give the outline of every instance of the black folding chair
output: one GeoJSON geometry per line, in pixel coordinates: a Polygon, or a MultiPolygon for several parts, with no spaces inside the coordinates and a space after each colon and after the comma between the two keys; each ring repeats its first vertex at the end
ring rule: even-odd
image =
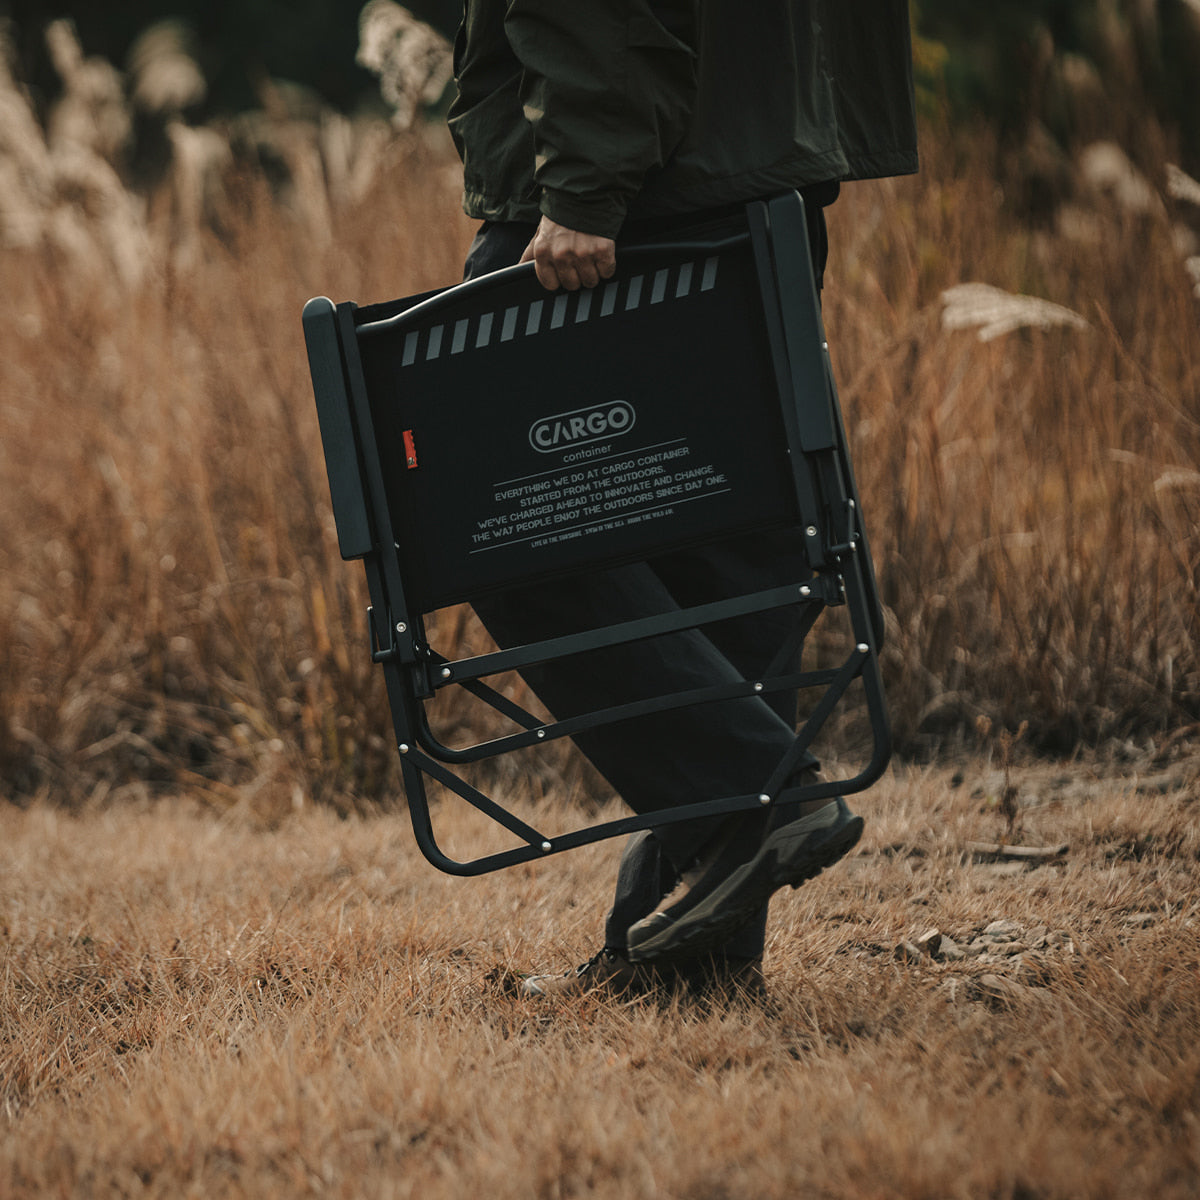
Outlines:
{"type": "Polygon", "coordinates": [[[341,554],[364,562],[371,602],[368,619],[371,657],[383,667],[414,833],[428,860],[450,874],[478,874],[639,829],[773,804],[822,727],[858,680],[872,738],[867,761],[853,778],[789,788],[789,800],[860,792],[882,775],[891,748],[878,660],[883,624],[814,284],[801,197],[794,193],[746,207],[744,224],[708,238],[620,247],[617,276],[593,290],[547,293],[526,263],[446,289],[367,308],[316,297],[304,307],[303,322],[341,554]],[[718,797],[666,811],[602,821],[548,837],[461,777],[466,765],[604,725],[682,706],[751,696],[796,688],[814,701],[791,746],[754,794],[718,797]],[[809,567],[792,584],[454,661],[429,644],[425,618],[437,609],[497,592],[773,525],[798,529],[809,567]],[[795,629],[763,677],[635,700],[561,721],[542,721],[484,681],[506,671],[781,607],[796,612],[795,629]],[[426,780],[433,779],[515,835],[518,845],[468,861],[450,859],[436,843],[426,780]],[[426,706],[446,688],[463,688],[513,722],[516,732],[451,749],[432,730],[426,706]],[[843,604],[849,628],[836,666],[799,672],[785,664],[824,611],[843,604]]]}

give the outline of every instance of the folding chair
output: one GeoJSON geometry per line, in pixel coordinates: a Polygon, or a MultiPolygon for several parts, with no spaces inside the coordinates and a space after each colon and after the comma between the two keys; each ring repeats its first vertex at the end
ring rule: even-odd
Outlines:
{"type": "Polygon", "coordinates": [[[788,788],[789,801],[860,792],[882,775],[891,749],[878,659],[883,623],[814,285],[801,197],[793,193],[747,206],[743,224],[708,238],[619,248],[617,276],[593,290],[547,293],[537,283],[529,263],[445,289],[367,308],[316,297],[304,309],[303,322],[341,554],[366,566],[370,655],[383,669],[414,832],[425,857],[449,874],[479,874],[643,828],[772,805],[855,680],[871,731],[868,759],[854,777],[788,788]],[[753,794],[715,797],[680,808],[600,821],[560,835],[545,835],[462,777],[467,765],[607,724],[679,707],[750,696],[796,688],[813,701],[791,747],[753,794]],[[425,618],[437,609],[508,588],[651,557],[668,550],[771,525],[798,529],[809,567],[792,584],[453,661],[429,643],[425,618]],[[844,605],[849,627],[837,665],[821,670],[789,670],[787,645],[763,677],[634,700],[561,721],[541,720],[484,681],[503,672],[780,607],[796,612],[792,652],[826,609],[844,605]],[[434,780],[504,828],[518,844],[465,862],[446,856],[435,836],[426,781],[434,780]],[[463,688],[510,720],[516,731],[465,747],[446,746],[431,727],[427,705],[446,688],[463,688]]]}

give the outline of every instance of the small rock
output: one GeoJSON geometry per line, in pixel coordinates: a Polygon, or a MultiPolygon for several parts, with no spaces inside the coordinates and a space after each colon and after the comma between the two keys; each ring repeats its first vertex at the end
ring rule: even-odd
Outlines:
{"type": "Polygon", "coordinates": [[[1014,921],[1008,920],[997,920],[985,927],[982,937],[993,943],[998,943],[1014,941],[1024,933],[1022,927],[1014,921]]]}
{"type": "Polygon", "coordinates": [[[1026,952],[1029,948],[1022,942],[1014,941],[994,944],[991,949],[993,954],[1000,958],[1016,956],[1026,952]]]}
{"type": "Polygon", "coordinates": [[[931,957],[937,958],[942,935],[939,929],[932,928],[918,938],[916,944],[918,948],[931,957]]]}
{"type": "Polygon", "coordinates": [[[921,960],[923,956],[921,950],[914,944],[906,940],[901,942],[894,948],[893,956],[897,961],[904,962],[917,962],[921,960]]]}
{"type": "Polygon", "coordinates": [[[1030,989],[1005,976],[994,974],[985,974],[978,977],[975,982],[976,987],[984,998],[1010,1003],[1023,1001],[1028,998],[1030,989]]]}
{"type": "Polygon", "coordinates": [[[965,957],[964,951],[948,936],[941,933],[937,928],[932,928],[918,938],[916,944],[918,948],[935,961],[957,961],[965,957]]]}
{"type": "Polygon", "coordinates": [[[966,953],[953,939],[946,935],[942,935],[940,939],[937,953],[935,957],[945,961],[960,961],[966,957],[966,953]]]}

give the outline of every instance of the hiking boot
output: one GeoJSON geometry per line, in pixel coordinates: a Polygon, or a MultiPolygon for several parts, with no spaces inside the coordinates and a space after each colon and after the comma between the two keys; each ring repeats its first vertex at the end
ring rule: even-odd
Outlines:
{"type": "Polygon", "coordinates": [[[538,975],[526,977],[521,986],[521,994],[528,997],[577,997],[603,989],[614,995],[648,995],[654,993],[665,999],[674,994],[707,999],[764,999],[767,995],[761,957],[748,958],[719,955],[704,959],[683,961],[660,970],[632,965],[619,951],[604,948],[590,960],[564,975],[538,975]]]}
{"type": "Polygon", "coordinates": [[[719,955],[711,958],[679,962],[661,971],[660,978],[694,998],[720,1001],[742,999],[762,1001],[768,996],[761,957],[747,958],[719,955]]]}
{"type": "Polygon", "coordinates": [[[530,997],[569,997],[580,996],[602,988],[614,994],[645,989],[648,973],[632,965],[626,957],[619,952],[605,947],[585,963],[563,975],[534,975],[526,978],[521,987],[521,994],[530,997]]]}
{"type": "Polygon", "coordinates": [[[683,875],[678,886],[651,914],[631,926],[628,932],[628,960],[635,965],[657,966],[703,957],[723,942],[782,886],[797,887],[840,859],[859,841],[864,823],[839,797],[773,829],[757,846],[748,846],[745,821],[732,823],[723,834],[718,835],[683,875]]]}

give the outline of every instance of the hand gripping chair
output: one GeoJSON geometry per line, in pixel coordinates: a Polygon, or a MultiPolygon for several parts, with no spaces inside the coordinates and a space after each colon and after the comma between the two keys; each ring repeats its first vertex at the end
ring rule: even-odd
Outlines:
{"type": "Polygon", "coordinates": [[[747,206],[743,222],[706,238],[620,247],[616,277],[592,290],[548,293],[539,286],[528,263],[439,291],[366,308],[316,297],[304,307],[303,323],[341,555],[364,562],[369,590],[369,649],[383,670],[414,833],[426,858],[450,874],[479,874],[639,829],[771,805],[855,680],[854,704],[865,706],[871,741],[865,765],[851,778],[807,784],[791,800],[862,791],[882,775],[891,747],[878,661],[883,623],[814,285],[801,197],[793,193],[747,206]],[[565,834],[545,835],[463,778],[467,765],[619,720],[782,689],[797,689],[811,701],[793,744],[752,795],[721,796],[666,811],[595,822],[565,834]],[[459,602],[766,526],[797,528],[810,569],[790,584],[462,659],[448,660],[425,636],[428,614],[459,602]],[[638,699],[560,721],[539,719],[486,682],[497,674],[622,643],[644,641],[733,616],[784,608],[796,614],[794,631],[762,677],[638,699]],[[465,862],[447,856],[434,834],[427,780],[437,782],[507,830],[506,847],[465,862]],[[446,688],[463,688],[507,718],[516,731],[452,749],[430,727],[428,704],[446,688]],[[795,651],[823,613],[841,606],[846,644],[830,667],[797,671],[795,651]]]}

